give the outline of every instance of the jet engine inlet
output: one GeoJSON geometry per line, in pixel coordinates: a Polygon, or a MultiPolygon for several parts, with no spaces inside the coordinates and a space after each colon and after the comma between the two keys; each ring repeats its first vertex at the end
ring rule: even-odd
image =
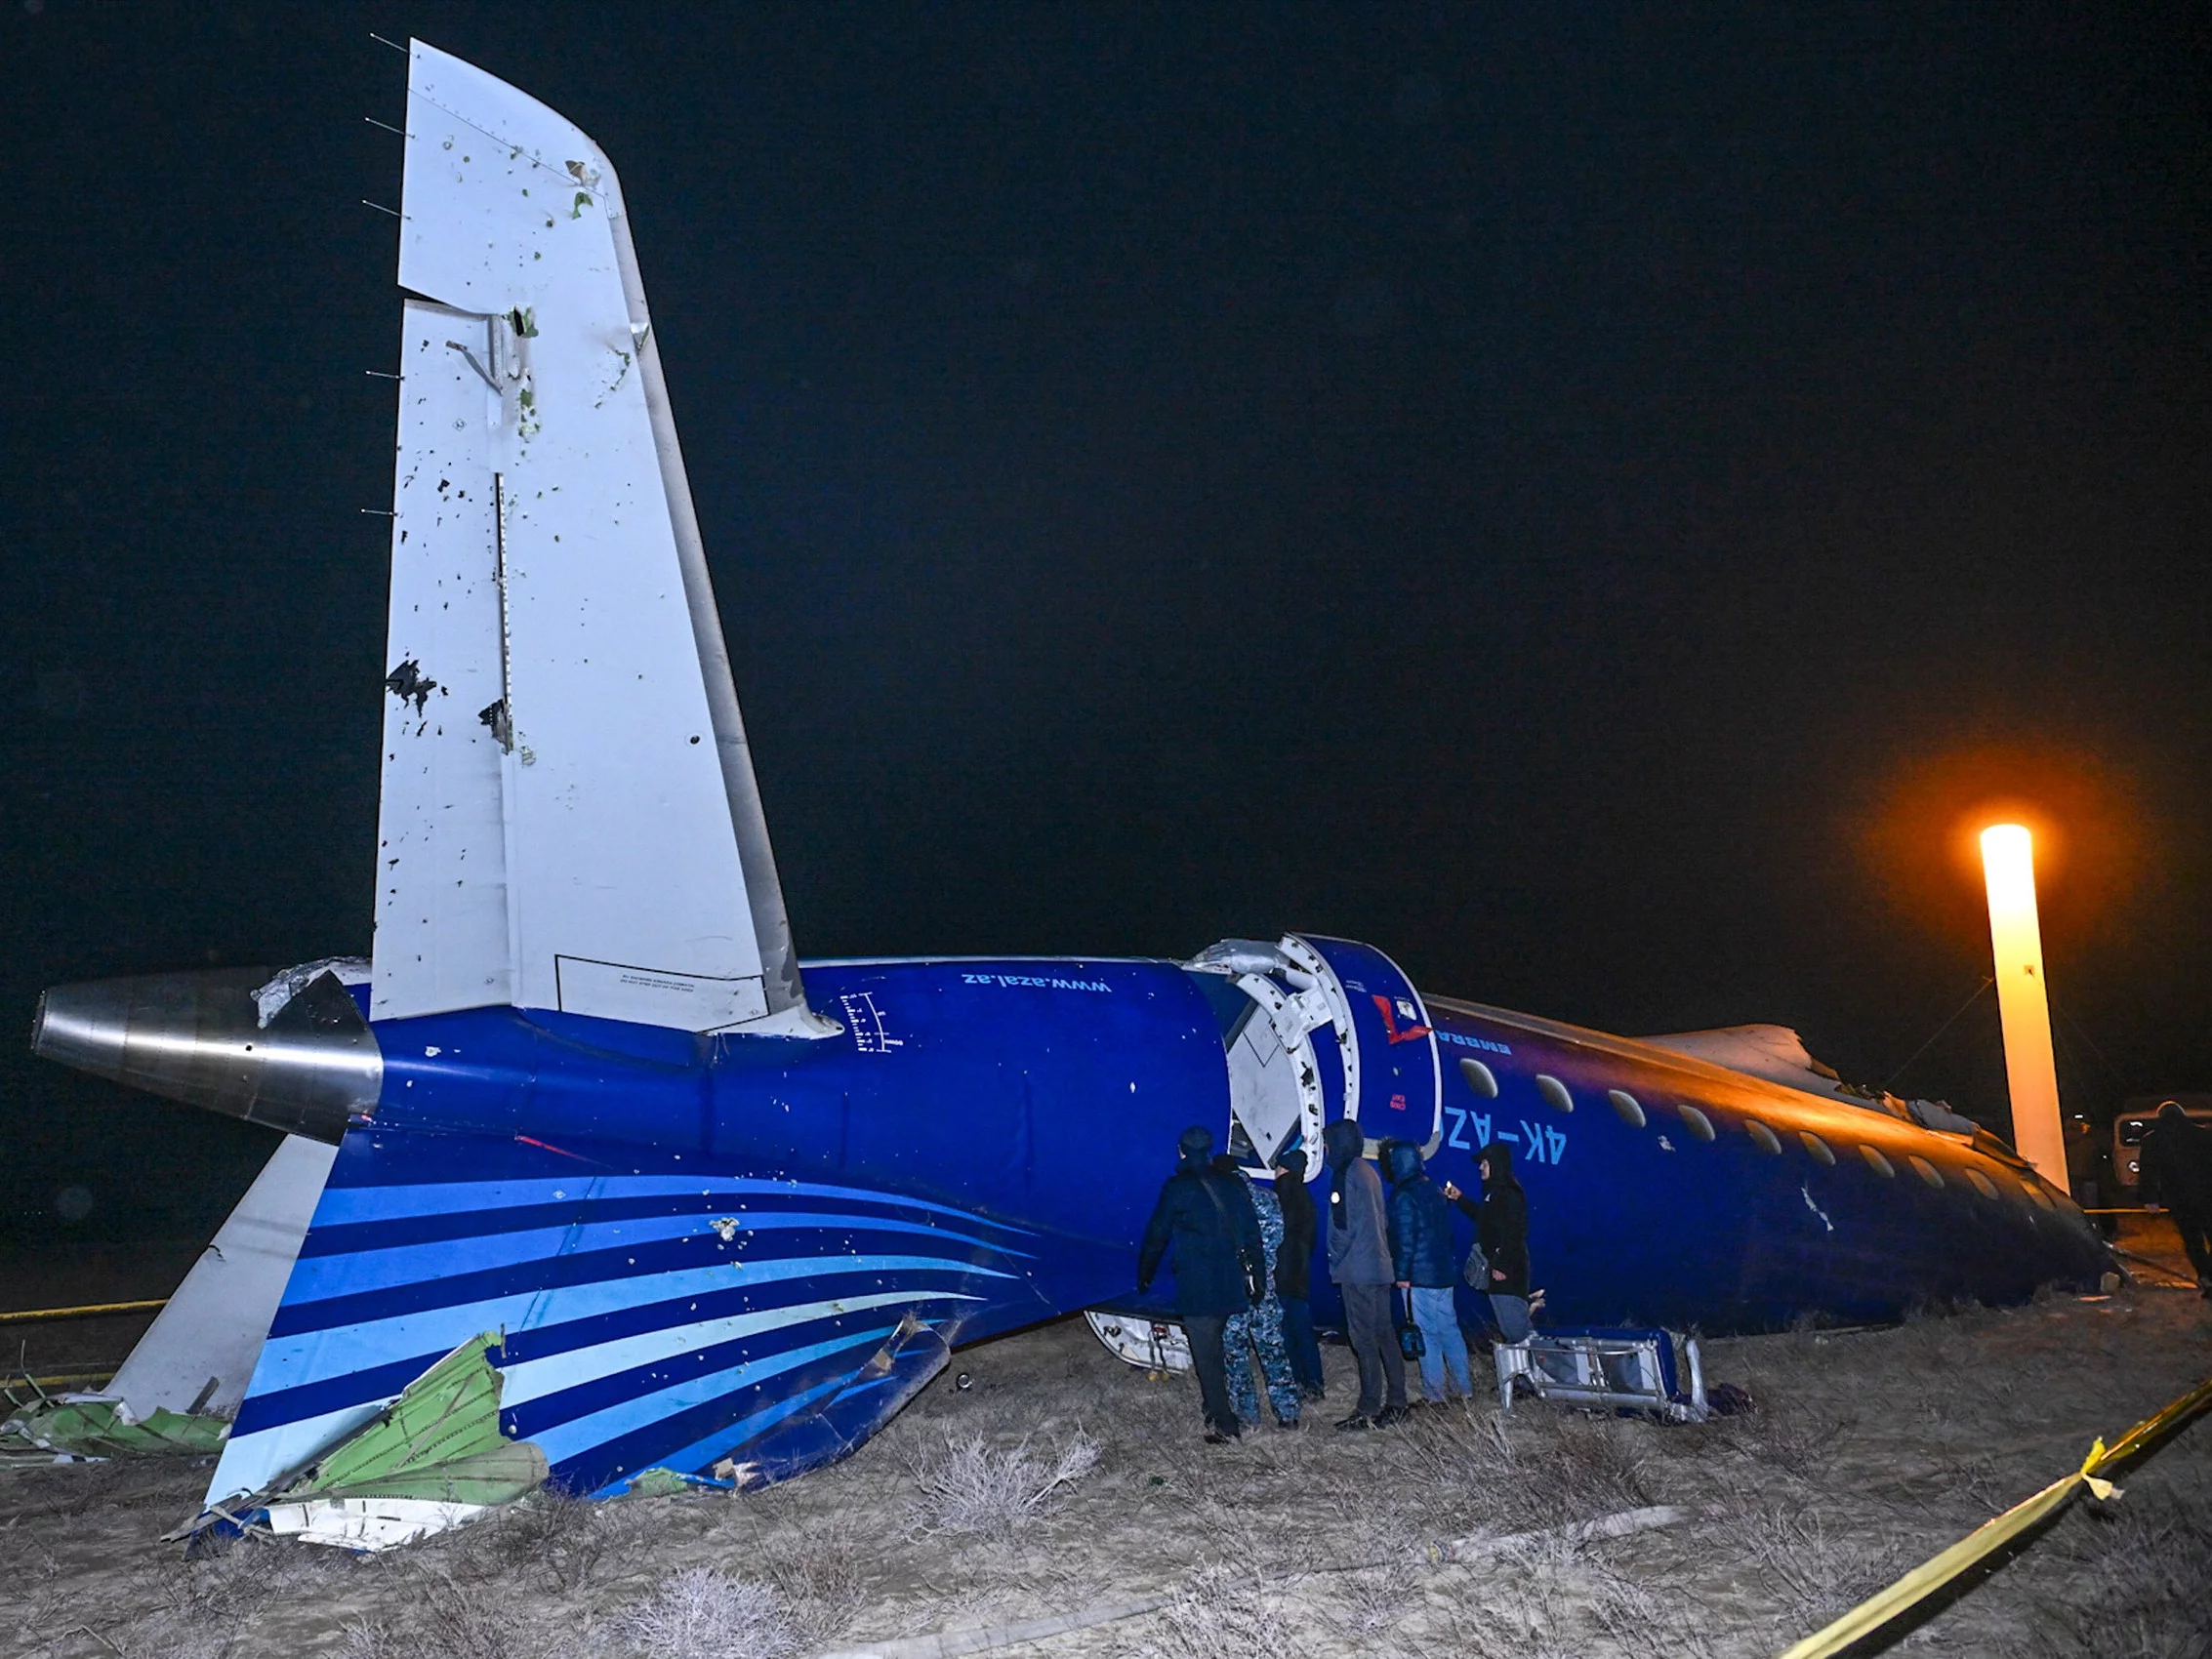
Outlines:
{"type": "Polygon", "coordinates": [[[341,1142],[351,1115],[372,1112],[382,1087],[383,1062],[374,1034],[340,979],[326,971],[289,999],[263,1028],[255,993],[271,976],[267,969],[229,969],[91,982],[52,988],[42,992],[32,1031],[32,1050],[44,1058],[163,1097],[331,1144],[341,1142]]]}

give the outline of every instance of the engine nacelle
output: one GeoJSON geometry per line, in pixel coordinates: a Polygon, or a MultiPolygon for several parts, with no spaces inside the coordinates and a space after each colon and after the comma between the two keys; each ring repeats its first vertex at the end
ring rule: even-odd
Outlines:
{"type": "Polygon", "coordinates": [[[383,1060],[375,1036],[338,975],[322,971],[265,1016],[261,993],[274,986],[268,969],[226,969],[88,982],[52,988],[42,992],[32,1030],[32,1049],[41,1057],[151,1093],[291,1133],[337,1144],[353,1115],[373,1112],[382,1085],[383,1060]]]}

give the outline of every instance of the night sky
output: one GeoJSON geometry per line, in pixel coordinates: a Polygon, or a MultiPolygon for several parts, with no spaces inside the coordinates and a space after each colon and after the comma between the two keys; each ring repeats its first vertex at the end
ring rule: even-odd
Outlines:
{"type": "MultiPolygon", "coordinates": [[[[595,135],[622,174],[801,951],[1190,953],[1217,937],[1304,928],[1374,941],[1429,989],[1632,1033],[1780,1021],[1851,1077],[1885,1082],[1987,975],[1988,936],[1958,835],[2005,801],[2046,830],[2045,934],[2069,1105],[2212,1082],[2203,992],[2212,956],[2212,586],[2207,281],[2212,275],[2212,72],[2204,9],[2021,5],[1654,8],[952,6],[150,7],[4,0],[0,86],[7,143],[0,549],[8,576],[0,1014],[21,1033],[44,983],[368,951],[388,547],[393,405],[395,222],[400,145],[406,61],[368,36],[416,34],[529,90],[595,135]]],[[[209,1231],[273,1137],[32,1063],[20,1035],[0,1050],[0,1231],[30,1240],[209,1231]]],[[[1994,1000],[1984,996],[1897,1083],[2002,1121],[1994,1000]]]]}

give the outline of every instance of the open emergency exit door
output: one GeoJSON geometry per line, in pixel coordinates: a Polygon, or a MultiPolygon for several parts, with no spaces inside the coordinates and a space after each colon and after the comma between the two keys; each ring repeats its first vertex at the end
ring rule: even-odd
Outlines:
{"type": "Polygon", "coordinates": [[[1371,1142],[1396,1137],[1432,1150],[1440,1142],[1442,1090],[1435,1040],[1418,993],[1394,963],[1369,946],[1291,935],[1273,943],[1231,939],[1215,945],[1185,965],[1192,972],[1225,978],[1244,998],[1223,1020],[1230,1101],[1229,1151],[1254,1169],[1270,1167],[1281,1150],[1294,1141],[1308,1152],[1308,1180],[1320,1178],[1322,1127],[1338,1114],[1360,1121],[1371,1142]]]}

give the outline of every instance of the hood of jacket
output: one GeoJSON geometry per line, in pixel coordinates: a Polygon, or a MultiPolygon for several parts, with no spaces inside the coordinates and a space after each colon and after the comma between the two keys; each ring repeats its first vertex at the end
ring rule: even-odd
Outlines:
{"type": "Polygon", "coordinates": [[[1490,1169],[1490,1177],[1486,1185],[1518,1185],[1513,1170],[1513,1150],[1510,1145],[1494,1141],[1481,1149],[1477,1160],[1488,1162],[1490,1169]]]}
{"type": "Polygon", "coordinates": [[[1332,1233],[1345,1231],[1347,1225],[1347,1212],[1344,1197],[1347,1175],[1362,1160],[1366,1138],[1356,1122],[1339,1119],[1326,1126],[1323,1136],[1327,1166],[1331,1173],[1331,1229],[1332,1233]]]}
{"type": "Polygon", "coordinates": [[[1397,1141],[1387,1147],[1383,1165],[1393,1185],[1403,1184],[1421,1175],[1424,1167],[1418,1148],[1410,1142],[1397,1141]]]}

